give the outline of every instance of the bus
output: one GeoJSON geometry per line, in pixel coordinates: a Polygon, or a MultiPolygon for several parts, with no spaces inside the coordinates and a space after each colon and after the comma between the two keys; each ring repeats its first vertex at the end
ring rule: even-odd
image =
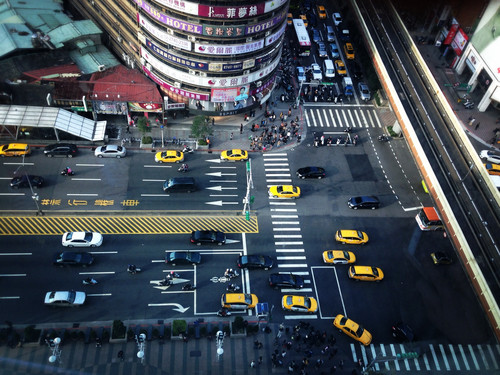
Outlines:
{"type": "Polygon", "coordinates": [[[437,212],[434,207],[423,207],[416,216],[415,218],[419,226],[422,231],[444,230],[444,226],[437,212]]]}
{"type": "Polygon", "coordinates": [[[294,31],[295,31],[294,36],[295,43],[298,50],[298,56],[309,56],[311,51],[311,44],[310,40],[309,35],[302,19],[293,19],[294,31]]]}

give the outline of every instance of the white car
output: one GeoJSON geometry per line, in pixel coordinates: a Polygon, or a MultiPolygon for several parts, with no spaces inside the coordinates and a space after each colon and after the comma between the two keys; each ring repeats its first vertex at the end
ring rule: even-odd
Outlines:
{"type": "Polygon", "coordinates": [[[102,245],[103,241],[103,237],[100,233],[94,232],[65,232],[62,237],[62,245],[68,247],[98,247],[102,245]]]}
{"type": "Polygon", "coordinates": [[[299,66],[295,69],[297,69],[297,78],[298,82],[301,82],[306,81],[306,77],[305,72],[303,67],[299,66]]]}
{"type": "Polygon", "coordinates": [[[52,292],[47,292],[44,301],[45,305],[56,306],[63,306],[68,307],[75,306],[79,306],[83,305],[86,299],[86,293],[78,291],[50,291],[52,292]]]}
{"type": "Polygon", "coordinates": [[[500,164],[500,155],[492,151],[486,150],[482,150],[479,155],[482,160],[485,161],[496,164],[500,164]]]}
{"type": "Polygon", "coordinates": [[[116,145],[103,145],[105,146],[100,146],[95,149],[95,156],[100,157],[98,158],[109,157],[119,158],[127,156],[126,155],[126,151],[125,147],[116,145]]]}
{"type": "Polygon", "coordinates": [[[341,13],[333,13],[332,16],[333,21],[335,26],[339,26],[342,22],[342,18],[340,14],[341,13]]]}
{"type": "Polygon", "coordinates": [[[366,84],[362,82],[359,82],[358,85],[358,89],[360,94],[360,98],[365,101],[366,101],[370,100],[371,96],[370,90],[366,84]]]}
{"type": "Polygon", "coordinates": [[[322,72],[320,67],[317,63],[313,63],[312,65],[311,63],[311,69],[314,81],[315,80],[322,80],[322,72]]]}

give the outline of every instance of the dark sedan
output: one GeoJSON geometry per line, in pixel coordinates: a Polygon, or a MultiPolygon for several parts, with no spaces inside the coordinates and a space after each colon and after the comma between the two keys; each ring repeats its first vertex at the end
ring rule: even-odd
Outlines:
{"type": "Polygon", "coordinates": [[[53,261],[54,265],[63,266],[81,266],[85,267],[93,264],[94,260],[93,255],[87,252],[81,252],[66,251],[56,254],[53,261]]]}
{"type": "Polygon", "coordinates": [[[59,144],[55,144],[49,145],[44,148],[44,152],[45,156],[49,157],[58,156],[64,156],[70,158],[76,155],[78,150],[76,145],[74,144],[58,143],[59,144]]]}
{"type": "Polygon", "coordinates": [[[359,196],[355,197],[351,197],[348,201],[348,207],[354,209],[354,210],[359,209],[376,209],[380,206],[380,202],[378,198],[375,196],[359,196]]]}
{"type": "Polygon", "coordinates": [[[282,287],[289,288],[293,288],[298,289],[303,288],[304,284],[304,280],[301,276],[292,274],[293,273],[287,274],[283,274],[275,273],[270,275],[269,280],[269,285],[274,288],[282,287]]]}
{"type": "Polygon", "coordinates": [[[247,256],[239,256],[237,264],[238,268],[243,269],[258,269],[258,268],[267,270],[273,267],[274,263],[273,259],[271,257],[264,255],[249,255],[247,256]]]}
{"type": "Polygon", "coordinates": [[[193,265],[201,263],[201,257],[200,253],[195,252],[183,251],[178,251],[172,252],[166,254],[165,261],[166,264],[174,266],[178,264],[185,264],[183,265],[189,264],[193,265]]]}
{"type": "Polygon", "coordinates": [[[325,177],[326,176],[325,169],[320,167],[310,166],[311,167],[306,167],[298,169],[296,172],[297,177],[301,178],[302,179],[309,178],[313,178],[320,179],[325,177]]]}
{"type": "Polygon", "coordinates": [[[197,245],[206,244],[212,244],[223,245],[226,241],[226,237],[225,233],[213,230],[208,230],[204,231],[196,231],[192,232],[190,242],[197,245]]]}
{"type": "Polygon", "coordinates": [[[30,186],[33,188],[38,188],[42,186],[44,182],[44,180],[42,177],[33,175],[21,175],[23,176],[18,176],[13,178],[10,183],[10,186],[15,189],[20,188],[29,188],[30,186]]]}

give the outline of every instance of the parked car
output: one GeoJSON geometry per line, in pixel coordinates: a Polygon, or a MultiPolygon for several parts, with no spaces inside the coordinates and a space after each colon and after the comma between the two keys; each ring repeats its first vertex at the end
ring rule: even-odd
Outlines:
{"type": "Polygon", "coordinates": [[[308,178],[312,178],[321,179],[325,177],[326,176],[325,169],[320,167],[312,166],[307,167],[299,168],[296,172],[297,177],[303,179],[308,178]]]}
{"type": "Polygon", "coordinates": [[[201,231],[193,231],[191,235],[190,242],[197,245],[206,244],[210,244],[223,245],[226,241],[226,237],[225,233],[219,231],[211,230],[203,230],[201,231]]]}
{"type": "Polygon", "coordinates": [[[69,307],[76,306],[80,306],[84,304],[86,299],[86,293],[79,291],[52,291],[46,293],[44,301],[44,305],[56,306],[69,307]]]}
{"type": "Polygon", "coordinates": [[[71,247],[97,247],[101,246],[103,242],[103,237],[101,233],[95,232],[65,232],[62,237],[62,246],[71,247]]]}
{"type": "Polygon", "coordinates": [[[94,260],[93,255],[87,252],[81,252],[65,251],[56,254],[53,261],[53,265],[64,266],[81,266],[85,267],[93,264],[94,260]]]}
{"type": "Polygon", "coordinates": [[[303,288],[304,284],[304,280],[301,276],[290,273],[275,273],[270,275],[269,280],[269,285],[274,288],[284,287],[285,288],[293,288],[298,289],[303,288]]]}
{"type": "Polygon", "coordinates": [[[371,94],[369,89],[367,85],[363,82],[359,82],[358,85],[358,89],[360,94],[360,98],[365,101],[369,101],[371,97],[371,94]]]}
{"type": "Polygon", "coordinates": [[[125,147],[116,145],[109,144],[109,145],[100,146],[96,148],[94,152],[95,156],[101,158],[105,157],[107,158],[112,157],[117,158],[121,158],[126,156],[126,151],[125,147]]]}
{"type": "Polygon", "coordinates": [[[379,208],[380,204],[380,203],[379,199],[375,196],[358,196],[354,197],[351,197],[348,201],[347,203],[349,208],[351,208],[355,210],[358,209],[375,209],[379,208]]]}
{"type": "Polygon", "coordinates": [[[487,162],[496,164],[500,164],[500,155],[492,151],[486,150],[482,150],[480,153],[480,157],[483,161],[487,161],[487,162]]]}
{"type": "Polygon", "coordinates": [[[244,256],[239,256],[237,263],[238,268],[243,269],[263,269],[267,270],[273,267],[274,263],[273,259],[271,257],[264,255],[248,255],[244,256]]]}
{"type": "Polygon", "coordinates": [[[17,176],[11,179],[10,184],[11,187],[15,189],[20,188],[29,188],[31,187],[36,189],[44,185],[44,181],[43,177],[39,176],[31,175],[20,175],[22,176],[17,176]]]}
{"type": "Polygon", "coordinates": [[[55,144],[49,145],[44,148],[44,155],[48,157],[59,156],[64,156],[70,158],[71,158],[77,154],[78,150],[77,146],[75,144],[61,143],[57,143],[55,144]]]}
{"type": "Polygon", "coordinates": [[[200,253],[196,252],[184,251],[173,251],[175,252],[170,252],[166,254],[165,259],[165,264],[175,266],[179,264],[186,265],[196,265],[201,263],[201,257],[200,253]]]}

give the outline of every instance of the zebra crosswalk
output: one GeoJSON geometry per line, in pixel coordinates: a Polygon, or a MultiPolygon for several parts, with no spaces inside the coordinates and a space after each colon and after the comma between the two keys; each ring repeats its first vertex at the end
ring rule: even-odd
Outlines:
{"type": "Polygon", "coordinates": [[[337,106],[333,107],[305,107],[304,116],[307,127],[324,128],[340,128],[342,129],[347,127],[358,128],[380,128],[383,126],[378,116],[376,109],[371,107],[359,108],[337,106]]]}
{"type": "Polygon", "coordinates": [[[415,373],[422,371],[433,373],[439,371],[479,372],[483,374],[489,372],[497,374],[500,369],[499,365],[500,359],[500,344],[473,345],[469,344],[460,345],[442,344],[420,344],[418,347],[419,354],[417,358],[405,358],[405,353],[407,354],[413,350],[408,349],[408,345],[398,344],[373,344],[367,347],[357,344],[352,343],[351,346],[352,357],[354,362],[362,361],[365,366],[376,371],[403,371],[415,373]]]}

